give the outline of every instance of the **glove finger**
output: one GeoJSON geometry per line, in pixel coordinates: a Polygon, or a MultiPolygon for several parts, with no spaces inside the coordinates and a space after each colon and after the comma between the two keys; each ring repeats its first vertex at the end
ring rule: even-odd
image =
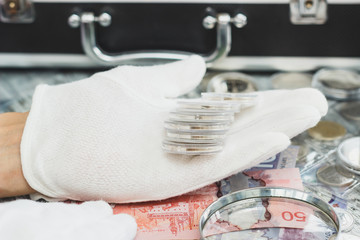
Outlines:
{"type": "Polygon", "coordinates": [[[168,171],[171,176],[167,181],[162,181],[157,185],[151,200],[157,200],[164,199],[190,192],[205,186],[209,185],[229,176],[251,167],[273,156],[287,147],[290,143],[289,138],[282,133],[276,132],[271,132],[250,136],[243,136],[241,133],[230,136],[226,141],[223,151],[215,155],[210,155],[190,156],[178,155],[168,156],[167,161],[173,162],[168,167],[168,171]]]}
{"type": "Polygon", "coordinates": [[[284,134],[280,132],[266,132],[262,134],[250,135],[246,137],[241,133],[235,134],[231,136],[227,139],[222,153],[218,156],[216,165],[221,169],[222,174],[221,178],[237,173],[241,171],[252,167],[264,161],[269,158],[274,156],[285,149],[290,145],[290,141],[288,137],[284,134]]]}
{"type": "Polygon", "coordinates": [[[141,94],[149,91],[156,95],[164,97],[174,98],[186,93],[195,88],[200,82],[206,71],[206,66],[203,58],[197,55],[193,55],[184,60],[162,65],[158,65],[145,67],[129,66],[121,66],[105,72],[93,75],[101,78],[105,77],[124,84],[123,86],[137,91],[141,94]]]}
{"type": "Polygon", "coordinates": [[[62,239],[89,239],[102,239],[107,240],[124,239],[129,240],[135,237],[137,228],[135,220],[130,216],[125,214],[113,215],[113,209],[104,201],[88,202],[81,204],[49,203],[41,203],[28,200],[19,200],[0,204],[0,234],[4,239],[31,240],[37,240],[48,239],[51,235],[53,240],[62,239]]]}
{"type": "Polygon", "coordinates": [[[327,100],[323,94],[319,90],[312,88],[301,88],[303,89],[289,90],[273,90],[261,92],[261,102],[254,108],[266,108],[266,109],[270,108],[286,106],[307,105],[314,106],[319,112],[322,116],[326,115],[328,108],[327,100]]]}
{"type": "Polygon", "coordinates": [[[235,121],[233,125],[229,132],[231,134],[239,132],[246,136],[252,135],[264,132],[281,132],[291,138],[301,133],[307,129],[314,126],[318,123],[321,118],[321,116],[317,108],[307,105],[299,105],[297,106],[289,106],[286,108],[280,109],[273,111],[260,112],[256,118],[252,118],[244,113],[240,115],[236,122],[235,121]]]}
{"type": "Polygon", "coordinates": [[[174,182],[179,181],[183,183],[182,185],[175,189],[165,197],[177,195],[192,191],[213,183],[234,174],[251,167],[275,155],[286,148],[290,144],[290,140],[285,134],[277,132],[268,132],[262,134],[250,136],[245,136],[240,133],[232,135],[227,139],[222,152],[214,156],[214,155],[207,156],[207,155],[198,156],[187,159],[177,160],[182,162],[183,167],[178,172],[183,172],[173,177],[178,177],[181,179],[174,179],[174,182]]]}

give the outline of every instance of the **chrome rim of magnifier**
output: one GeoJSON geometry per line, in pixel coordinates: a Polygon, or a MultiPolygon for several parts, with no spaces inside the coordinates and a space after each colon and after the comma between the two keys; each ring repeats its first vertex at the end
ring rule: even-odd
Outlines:
{"type": "Polygon", "coordinates": [[[261,187],[257,188],[253,188],[239,191],[223,196],[211,204],[203,213],[200,219],[199,224],[199,228],[201,239],[206,239],[203,235],[203,231],[206,224],[210,217],[214,214],[219,210],[232,203],[249,199],[264,198],[282,198],[302,202],[313,206],[319,209],[324,213],[330,217],[334,223],[337,229],[337,237],[334,239],[340,239],[341,226],[338,215],[335,211],[329,204],[324,201],[305,192],[300,191],[295,189],[286,188],[266,187],[261,187]]]}
{"type": "Polygon", "coordinates": [[[345,153],[346,151],[349,147],[354,149],[355,148],[359,148],[360,138],[360,137],[353,137],[345,140],[340,144],[337,150],[338,159],[337,157],[337,159],[340,164],[347,170],[358,175],[360,175],[360,165],[351,163],[351,160],[346,156],[347,154],[345,153]]]}

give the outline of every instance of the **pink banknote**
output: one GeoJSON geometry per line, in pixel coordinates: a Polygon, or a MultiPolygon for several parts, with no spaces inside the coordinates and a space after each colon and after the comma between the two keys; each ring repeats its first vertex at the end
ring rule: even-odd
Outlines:
{"type": "Polygon", "coordinates": [[[215,183],[211,185],[184,195],[162,201],[128,204],[116,204],[113,210],[114,214],[125,213],[131,215],[135,218],[138,225],[138,230],[136,240],[140,240],[144,239],[148,240],[175,239],[199,239],[200,237],[198,223],[203,212],[211,203],[217,199],[218,188],[215,183]]]}
{"type": "Polygon", "coordinates": [[[272,169],[266,170],[248,171],[241,173],[248,177],[248,185],[244,188],[255,187],[284,187],[297,189],[299,190],[303,190],[303,186],[301,176],[298,168],[286,168],[282,169],[272,169]]]}
{"type": "MultiPolygon", "coordinates": [[[[206,236],[218,235],[223,233],[249,229],[277,228],[281,227],[286,228],[304,229],[311,221],[311,217],[313,213],[312,209],[306,206],[302,206],[282,199],[278,201],[263,198],[243,203],[246,205],[232,204],[228,205],[226,211],[223,209],[221,213],[213,216],[204,230],[206,236]]],[[[237,174],[236,178],[238,190],[253,187],[262,186],[295,188],[303,191],[303,187],[299,170],[296,168],[289,168],[287,169],[275,169],[248,171],[237,174]]],[[[231,186],[235,185],[233,181],[231,186]]],[[[233,178],[230,180],[236,180],[233,178]]]]}
{"type": "Polygon", "coordinates": [[[264,198],[257,201],[249,201],[246,203],[241,203],[244,205],[235,204],[227,207],[226,211],[222,210],[218,214],[214,214],[208,222],[204,229],[204,236],[211,236],[230,232],[253,229],[277,228],[308,229],[310,225],[315,224],[320,225],[319,221],[314,216],[313,210],[307,206],[302,206],[291,202],[271,200],[264,198]]]}

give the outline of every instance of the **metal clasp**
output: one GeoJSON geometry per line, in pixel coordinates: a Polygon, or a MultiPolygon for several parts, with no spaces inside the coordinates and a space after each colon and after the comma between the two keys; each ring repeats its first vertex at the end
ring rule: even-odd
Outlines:
{"type": "Polygon", "coordinates": [[[293,24],[324,24],[327,20],[327,1],[325,0],[290,0],[290,19],[293,24]]]}
{"type": "Polygon", "coordinates": [[[10,23],[31,23],[34,21],[35,17],[35,13],[34,9],[33,4],[30,0],[0,0],[0,20],[1,22],[10,23]]]}

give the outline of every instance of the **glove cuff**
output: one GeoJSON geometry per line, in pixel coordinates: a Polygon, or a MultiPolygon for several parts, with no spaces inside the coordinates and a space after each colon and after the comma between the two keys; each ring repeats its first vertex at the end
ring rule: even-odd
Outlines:
{"type": "Polygon", "coordinates": [[[36,191],[51,197],[56,197],[56,194],[46,187],[45,183],[39,181],[39,178],[35,177],[34,172],[34,164],[36,164],[36,158],[37,152],[33,150],[38,148],[37,146],[41,145],[44,140],[46,141],[46,139],[38,139],[38,132],[43,130],[41,124],[42,124],[41,117],[43,113],[42,109],[45,102],[43,97],[46,90],[50,86],[46,85],[39,85],[34,92],[32,106],[25,125],[22,137],[20,149],[21,149],[21,159],[23,175],[30,186],[36,191]]]}

